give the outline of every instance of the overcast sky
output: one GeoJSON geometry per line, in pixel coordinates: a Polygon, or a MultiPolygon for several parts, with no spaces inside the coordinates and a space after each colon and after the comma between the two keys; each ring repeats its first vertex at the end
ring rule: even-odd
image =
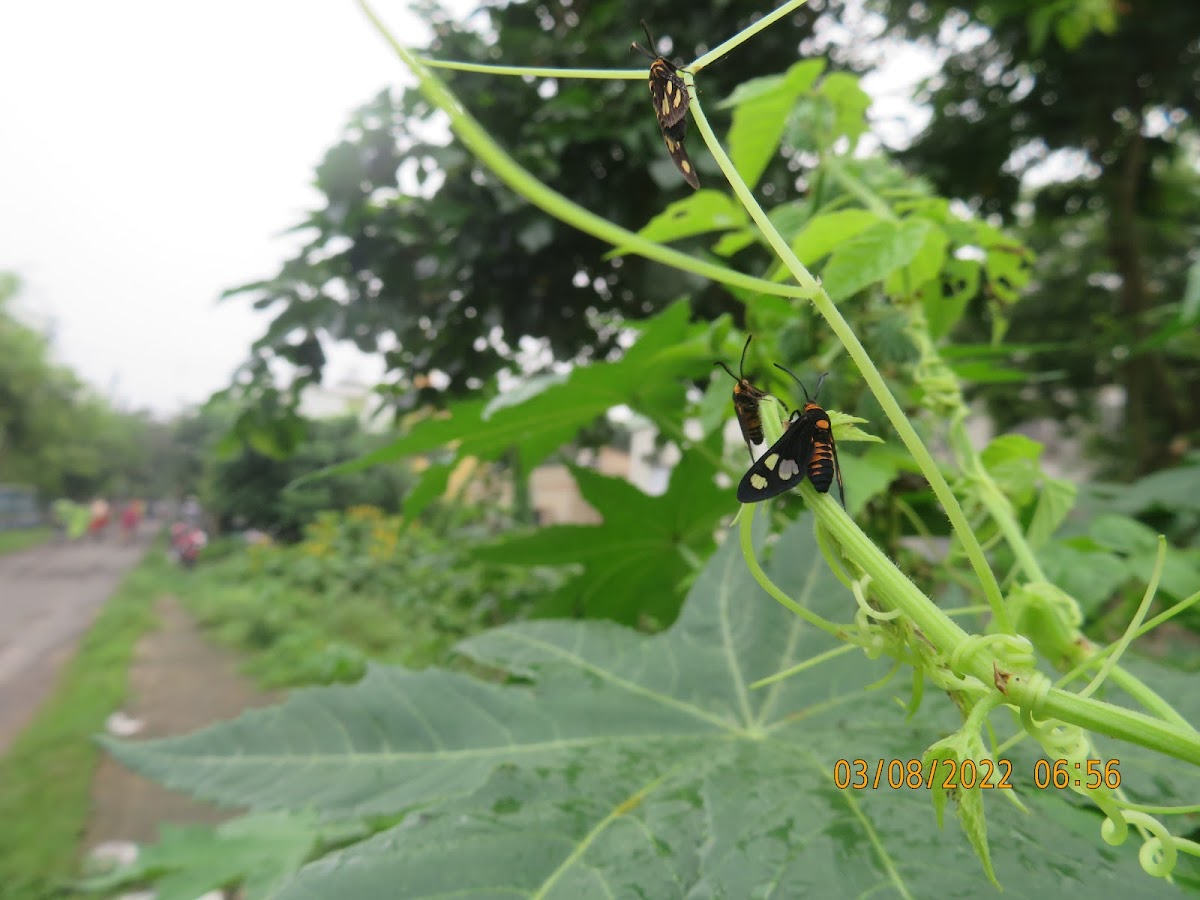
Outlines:
{"type": "MultiPolygon", "coordinates": [[[[30,322],[51,331],[56,357],[121,405],[170,412],[222,388],[266,324],[243,299],[215,304],[222,289],[272,274],[296,241],[279,235],[321,200],[311,185],[315,165],[340,135],[350,113],[385,86],[403,83],[404,69],[351,2],[215,1],[193,4],[132,0],[76,3],[0,3],[0,270],[15,271],[25,282],[17,310],[30,322]]],[[[404,40],[426,43],[425,27],[394,13],[387,17],[404,40]]]]}

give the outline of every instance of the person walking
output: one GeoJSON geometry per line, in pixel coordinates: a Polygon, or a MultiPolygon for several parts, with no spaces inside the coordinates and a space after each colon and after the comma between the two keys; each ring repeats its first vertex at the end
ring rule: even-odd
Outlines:
{"type": "Polygon", "coordinates": [[[137,499],[131,499],[125,506],[120,515],[120,523],[122,538],[125,543],[130,543],[135,540],[142,515],[142,508],[141,501],[137,499]]]}
{"type": "Polygon", "coordinates": [[[91,516],[88,528],[88,534],[96,540],[101,539],[109,523],[110,511],[110,506],[107,500],[98,496],[92,503],[90,508],[91,516]]]}

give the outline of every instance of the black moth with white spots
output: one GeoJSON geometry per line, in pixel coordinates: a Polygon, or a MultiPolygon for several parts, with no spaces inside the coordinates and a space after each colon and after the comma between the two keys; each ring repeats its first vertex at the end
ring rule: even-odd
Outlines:
{"type": "MultiPolygon", "coordinates": [[[[806,476],[818,492],[827,494],[836,476],[841,504],[845,507],[844,488],[828,413],[809,397],[803,384],[790,370],[775,364],[795,379],[805,392],[806,402],[802,408],[793,412],[783,435],[749,468],[737,487],[737,500],[743,503],[759,502],[776,496],[800,484],[806,476]]],[[[816,397],[826,376],[822,375],[814,392],[816,397]]]]}

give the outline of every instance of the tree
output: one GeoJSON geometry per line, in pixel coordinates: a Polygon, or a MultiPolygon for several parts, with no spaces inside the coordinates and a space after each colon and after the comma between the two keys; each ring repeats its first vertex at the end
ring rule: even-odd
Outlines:
{"type": "MultiPolygon", "coordinates": [[[[1200,352],[1194,326],[1179,316],[1190,269],[1197,263],[1193,237],[1200,220],[1200,176],[1193,123],[1200,107],[1196,84],[1200,77],[1200,5],[1162,2],[1139,6],[1083,3],[1052,4],[1014,0],[982,8],[977,21],[967,22],[959,6],[942,2],[890,5],[887,10],[899,32],[924,38],[954,32],[961,39],[927,89],[933,120],[903,157],[946,193],[967,199],[977,208],[1012,223],[1027,221],[1033,247],[1042,255],[1033,289],[1039,294],[1017,312],[1011,336],[1016,340],[1066,342],[1070,345],[1031,364],[1064,373],[1071,392],[1040,394],[1039,411],[1090,418],[1097,386],[1115,381],[1125,390],[1126,425],[1119,442],[1120,465],[1130,476],[1164,465],[1177,456],[1172,437],[1200,431],[1200,403],[1186,386],[1200,377],[1200,352]],[[1040,187],[1024,176],[1057,151],[1069,154],[1074,173],[1040,187]]],[[[1003,422],[1029,410],[996,409],[1003,422]]]]}
{"type": "Polygon", "coordinates": [[[169,451],[162,438],[168,427],[146,413],[118,411],[88,388],[71,369],[52,363],[49,342],[44,335],[21,322],[6,308],[21,286],[18,278],[0,273],[0,480],[33,485],[43,500],[56,496],[83,500],[99,494],[122,496],[160,496],[167,486],[159,476],[169,451]]]}
{"type": "Polygon", "coordinates": [[[301,536],[304,526],[323,510],[342,510],[358,504],[370,504],[391,512],[396,511],[409,480],[401,466],[391,465],[365,471],[326,477],[295,487],[292,482],[326,467],[352,460],[379,446],[380,438],[364,433],[354,417],[335,420],[305,422],[305,435],[297,453],[279,460],[245,447],[233,456],[212,462],[203,492],[204,504],[218,519],[222,528],[255,527],[293,541],[301,536]]]}
{"type": "MultiPolygon", "coordinates": [[[[255,306],[277,310],[268,331],[254,346],[249,366],[251,400],[276,401],[270,367],[280,358],[297,367],[291,403],[305,384],[320,380],[329,340],[347,340],[386,359],[395,403],[401,408],[437,403],[478,387],[499,369],[513,364],[519,338],[529,335],[551,351],[543,360],[603,359],[617,352],[621,321],[653,314],[683,292],[694,291],[693,313],[706,318],[741,309],[723,289],[630,258],[603,260],[606,246],[519,200],[459,147],[429,139],[435,112],[417,91],[383,92],[356,113],[344,139],[327,153],[315,180],[328,202],[297,227],[313,233],[305,247],[272,278],[228,292],[255,296],[255,306]],[[435,388],[427,376],[436,369],[449,377],[448,390],[435,388]]],[[[472,114],[535,176],[604,217],[624,223],[644,223],[671,199],[690,193],[670,162],[648,104],[645,82],[498,78],[483,74],[446,72],[447,82],[470,103],[472,114]]],[[[484,63],[500,60],[538,66],[644,67],[645,62],[629,48],[641,31],[629,6],[611,1],[544,5],[518,4],[482,9],[463,27],[432,3],[423,8],[436,33],[430,56],[484,63]]],[[[714,102],[753,73],[784,71],[812,30],[813,13],[802,9],[784,25],[760,36],[751,52],[736,52],[705,74],[703,90],[714,102]]],[[[680,7],[660,2],[636,10],[670,38],[677,59],[733,33],[751,20],[737,5],[680,7]]],[[[794,193],[795,176],[780,158],[758,191],[775,202],[794,193]]],[[[709,163],[698,158],[702,182],[709,163]]]]}

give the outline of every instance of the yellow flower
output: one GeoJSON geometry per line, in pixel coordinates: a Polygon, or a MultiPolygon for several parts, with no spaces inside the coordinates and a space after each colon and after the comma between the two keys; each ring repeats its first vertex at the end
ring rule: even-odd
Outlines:
{"type": "Polygon", "coordinates": [[[377,521],[385,517],[382,510],[377,507],[370,505],[357,505],[346,510],[346,518],[350,520],[359,521],[377,521]]]}

